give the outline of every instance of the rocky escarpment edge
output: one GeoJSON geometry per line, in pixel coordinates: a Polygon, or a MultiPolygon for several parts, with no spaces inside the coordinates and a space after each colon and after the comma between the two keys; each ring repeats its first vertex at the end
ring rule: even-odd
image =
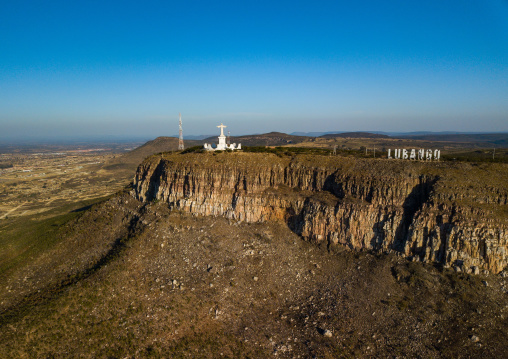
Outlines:
{"type": "Polygon", "coordinates": [[[481,271],[499,273],[507,266],[508,233],[504,213],[507,203],[506,187],[503,181],[506,170],[503,166],[475,168],[466,164],[453,165],[437,164],[405,163],[383,160],[363,160],[350,158],[307,156],[291,158],[252,154],[224,154],[217,156],[202,154],[185,156],[173,154],[152,157],[140,165],[135,176],[133,195],[141,201],[163,201],[173,208],[200,215],[218,215],[241,221],[256,222],[271,220],[283,221],[296,233],[310,241],[342,245],[359,250],[393,251],[414,260],[452,265],[458,270],[476,273],[481,271]],[[498,180],[486,182],[481,178],[494,178],[498,180]]]}

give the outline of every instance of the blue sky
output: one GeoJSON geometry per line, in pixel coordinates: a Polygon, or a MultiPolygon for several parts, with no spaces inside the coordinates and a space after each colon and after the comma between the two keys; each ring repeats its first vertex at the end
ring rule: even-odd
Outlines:
{"type": "Polygon", "coordinates": [[[185,134],[214,134],[219,121],[227,124],[232,135],[276,131],[290,133],[296,131],[508,131],[508,0],[458,1],[279,1],[225,2],[180,1],[0,1],[0,139],[24,137],[129,136],[151,137],[176,134],[178,130],[178,112],[182,113],[185,134]]]}

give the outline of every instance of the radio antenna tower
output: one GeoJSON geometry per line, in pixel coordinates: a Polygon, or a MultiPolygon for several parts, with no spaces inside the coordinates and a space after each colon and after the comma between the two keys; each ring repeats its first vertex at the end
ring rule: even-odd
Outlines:
{"type": "Polygon", "coordinates": [[[182,126],[181,113],[179,113],[179,139],[178,150],[184,150],[183,133],[182,126]]]}

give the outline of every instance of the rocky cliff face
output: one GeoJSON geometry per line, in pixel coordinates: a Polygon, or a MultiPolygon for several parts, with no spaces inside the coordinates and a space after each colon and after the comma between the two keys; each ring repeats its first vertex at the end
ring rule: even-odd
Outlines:
{"type": "Polygon", "coordinates": [[[284,221],[296,233],[310,241],[342,245],[359,250],[394,251],[417,260],[453,265],[462,270],[476,272],[483,270],[498,273],[507,266],[508,228],[507,211],[508,185],[508,166],[488,163],[484,165],[415,162],[316,156],[278,157],[271,154],[223,153],[219,154],[164,154],[150,157],[139,166],[135,178],[133,196],[142,201],[157,200],[167,202],[173,208],[200,215],[225,216],[239,221],[256,222],[271,220],[284,221]]]}

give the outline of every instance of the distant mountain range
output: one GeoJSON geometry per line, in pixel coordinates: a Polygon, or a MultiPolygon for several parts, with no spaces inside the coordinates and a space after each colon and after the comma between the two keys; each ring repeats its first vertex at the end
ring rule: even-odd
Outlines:
{"type": "Polygon", "coordinates": [[[369,131],[330,131],[326,132],[292,132],[291,135],[299,136],[316,137],[321,137],[325,135],[337,134],[356,133],[360,133],[379,134],[394,137],[420,136],[427,135],[439,135],[437,136],[446,135],[497,135],[501,134],[504,135],[508,134],[508,133],[504,132],[469,132],[447,131],[434,132],[432,131],[424,131],[402,132],[369,131]]]}
{"type": "Polygon", "coordinates": [[[391,137],[385,134],[376,133],[362,132],[346,132],[344,133],[338,133],[325,134],[318,137],[323,138],[388,138],[391,137]]]}
{"type": "Polygon", "coordinates": [[[427,134],[414,134],[408,135],[392,136],[392,137],[408,139],[415,140],[438,141],[457,142],[483,142],[481,143],[489,142],[496,145],[503,147],[508,146],[508,133],[492,133],[474,134],[458,133],[454,134],[432,133],[427,134]]]}

